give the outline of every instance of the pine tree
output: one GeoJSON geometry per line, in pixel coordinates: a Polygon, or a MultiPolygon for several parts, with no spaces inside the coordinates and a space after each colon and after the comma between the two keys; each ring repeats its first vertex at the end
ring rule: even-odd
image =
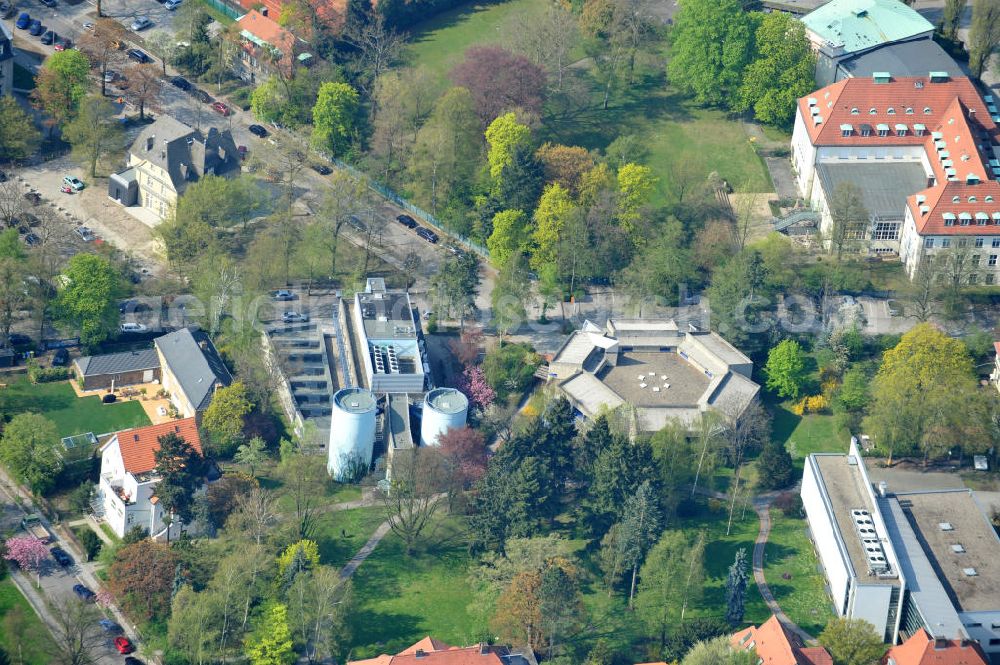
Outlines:
{"type": "Polygon", "coordinates": [[[758,460],[758,467],[760,471],[758,483],[761,488],[774,490],[786,488],[792,483],[794,476],[794,465],[790,454],[784,445],[778,441],[769,440],[763,447],[761,454],[758,460]]]}
{"type": "Polygon", "coordinates": [[[733,563],[730,567],[726,584],[726,598],[727,602],[726,621],[735,626],[743,621],[745,610],[745,597],[748,580],[746,554],[746,549],[742,548],[737,551],[733,563]]]}

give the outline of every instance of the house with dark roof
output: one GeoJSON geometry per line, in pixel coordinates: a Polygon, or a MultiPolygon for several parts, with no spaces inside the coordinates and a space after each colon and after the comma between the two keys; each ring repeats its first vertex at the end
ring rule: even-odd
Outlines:
{"type": "Polygon", "coordinates": [[[729,642],[733,648],[754,653],[758,658],[758,665],[833,665],[832,656],[822,647],[807,647],[800,637],[783,625],[776,615],[772,615],[768,620],[759,626],[751,626],[732,635],[729,642]]]}
{"type": "Polygon", "coordinates": [[[185,418],[197,416],[208,407],[215,392],[218,388],[230,385],[232,377],[208,336],[202,332],[183,328],[153,340],[160,361],[162,386],[180,415],[185,418]]]}
{"type": "Polygon", "coordinates": [[[537,665],[534,656],[529,650],[519,650],[501,646],[482,644],[466,647],[455,647],[428,636],[395,655],[382,654],[374,658],[356,661],[348,661],[348,665],[537,665]]]}
{"type": "Polygon", "coordinates": [[[920,629],[907,640],[901,644],[890,648],[883,659],[883,665],[988,665],[988,661],[977,643],[968,640],[950,639],[933,639],[926,630],[920,629]]]}
{"type": "Polygon", "coordinates": [[[84,390],[92,390],[114,388],[145,383],[151,383],[160,379],[160,360],[155,348],[76,358],[73,362],[73,367],[80,387],[84,390]]]}
{"type": "Polygon", "coordinates": [[[848,238],[869,254],[898,254],[910,276],[937,254],[959,251],[968,254],[960,280],[968,284],[995,284],[1000,266],[1000,131],[1000,113],[993,95],[981,95],[970,79],[934,71],[918,77],[899,77],[880,71],[870,77],[841,80],[798,100],[790,154],[800,193],[821,216],[821,230],[828,239],[834,230],[829,201],[839,183],[850,182],[857,186],[870,217],[848,228],[848,238]]]}
{"type": "MultiPolygon", "coordinates": [[[[152,537],[166,537],[166,527],[163,512],[155,495],[155,487],[161,478],[156,468],[155,453],[159,450],[161,437],[171,434],[181,437],[201,455],[202,449],[197,424],[194,417],[160,424],[117,432],[101,449],[101,468],[96,499],[93,504],[96,511],[120,538],[136,526],[146,529],[152,537]]],[[[175,521],[170,526],[171,539],[185,530],[185,525],[175,521]]]]}
{"type": "Polygon", "coordinates": [[[165,217],[189,183],[194,182],[207,175],[226,175],[239,172],[239,156],[231,132],[211,127],[206,134],[166,115],[161,115],[156,121],[142,130],[129,149],[128,168],[109,177],[109,197],[126,206],[138,205],[152,211],[160,217],[165,217]]]}

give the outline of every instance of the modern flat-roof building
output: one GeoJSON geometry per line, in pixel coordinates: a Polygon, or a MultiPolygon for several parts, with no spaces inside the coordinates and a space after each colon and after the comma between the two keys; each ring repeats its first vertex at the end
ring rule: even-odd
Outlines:
{"type": "Polygon", "coordinates": [[[814,454],[807,457],[801,493],[813,541],[825,573],[835,609],[839,615],[865,619],[874,624],[887,643],[895,644],[925,630],[934,640],[966,642],[974,639],[995,663],[1000,662],[1000,540],[970,490],[956,490],[891,493],[885,482],[873,487],[855,438],[847,454],[814,454]]]}
{"type": "Polygon", "coordinates": [[[359,354],[362,358],[364,379],[368,388],[374,393],[423,393],[425,382],[425,370],[418,342],[417,327],[409,295],[405,292],[387,291],[382,279],[369,279],[366,290],[356,294],[353,312],[353,324],[359,340],[359,354]]]}
{"type": "Polygon", "coordinates": [[[675,418],[691,426],[708,409],[720,409],[730,414],[741,414],[757,395],[760,386],[750,379],[753,365],[751,360],[715,333],[690,329],[681,331],[673,320],[608,320],[604,330],[589,321],[566,340],[549,365],[549,377],[580,413],[589,418],[596,417],[605,410],[630,405],[636,409],[636,429],[641,432],[655,432],[675,418]]]}

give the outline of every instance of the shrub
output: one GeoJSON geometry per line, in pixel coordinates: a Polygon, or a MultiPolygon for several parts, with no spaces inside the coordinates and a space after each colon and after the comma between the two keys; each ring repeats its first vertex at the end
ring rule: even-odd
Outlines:
{"type": "Polygon", "coordinates": [[[794,492],[786,492],[777,497],[773,503],[774,507],[780,510],[785,517],[796,517],[801,515],[802,507],[802,502],[800,496],[794,492]]]}
{"type": "Polygon", "coordinates": [[[511,395],[523,393],[530,384],[541,359],[529,345],[508,343],[489,352],[485,357],[482,367],[486,380],[496,392],[498,400],[503,400],[511,395]]]}
{"type": "Polygon", "coordinates": [[[87,561],[93,561],[100,553],[103,543],[97,534],[90,528],[84,526],[77,534],[86,555],[87,561]]]}
{"type": "Polygon", "coordinates": [[[72,371],[68,368],[56,367],[46,368],[40,367],[36,361],[30,361],[28,365],[28,377],[30,382],[34,384],[65,380],[72,377],[72,371]]]}

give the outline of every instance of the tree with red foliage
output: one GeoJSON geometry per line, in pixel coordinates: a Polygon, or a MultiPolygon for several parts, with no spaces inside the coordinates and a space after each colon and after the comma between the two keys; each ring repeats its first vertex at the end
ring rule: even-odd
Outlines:
{"type": "Polygon", "coordinates": [[[109,585],[112,592],[127,612],[143,616],[148,619],[155,617],[165,619],[170,609],[171,593],[178,560],[177,554],[166,544],[147,539],[122,548],[117,552],[109,573],[109,585]]]}
{"type": "Polygon", "coordinates": [[[438,437],[439,450],[446,463],[452,483],[452,489],[461,491],[471,488],[474,482],[485,474],[487,462],[487,452],[485,439],[480,432],[467,426],[460,428],[451,428],[438,437]]]}
{"type": "Polygon", "coordinates": [[[42,566],[49,556],[49,552],[47,548],[40,540],[30,537],[12,537],[6,540],[4,558],[17,564],[23,571],[34,572],[40,583],[40,574],[42,566]]]}
{"type": "Polygon", "coordinates": [[[543,69],[533,64],[530,60],[498,46],[483,46],[466,49],[464,61],[451,71],[451,78],[455,84],[467,88],[473,97],[477,113],[484,127],[504,112],[517,108],[540,115],[545,95],[546,75],[543,69]]]}

